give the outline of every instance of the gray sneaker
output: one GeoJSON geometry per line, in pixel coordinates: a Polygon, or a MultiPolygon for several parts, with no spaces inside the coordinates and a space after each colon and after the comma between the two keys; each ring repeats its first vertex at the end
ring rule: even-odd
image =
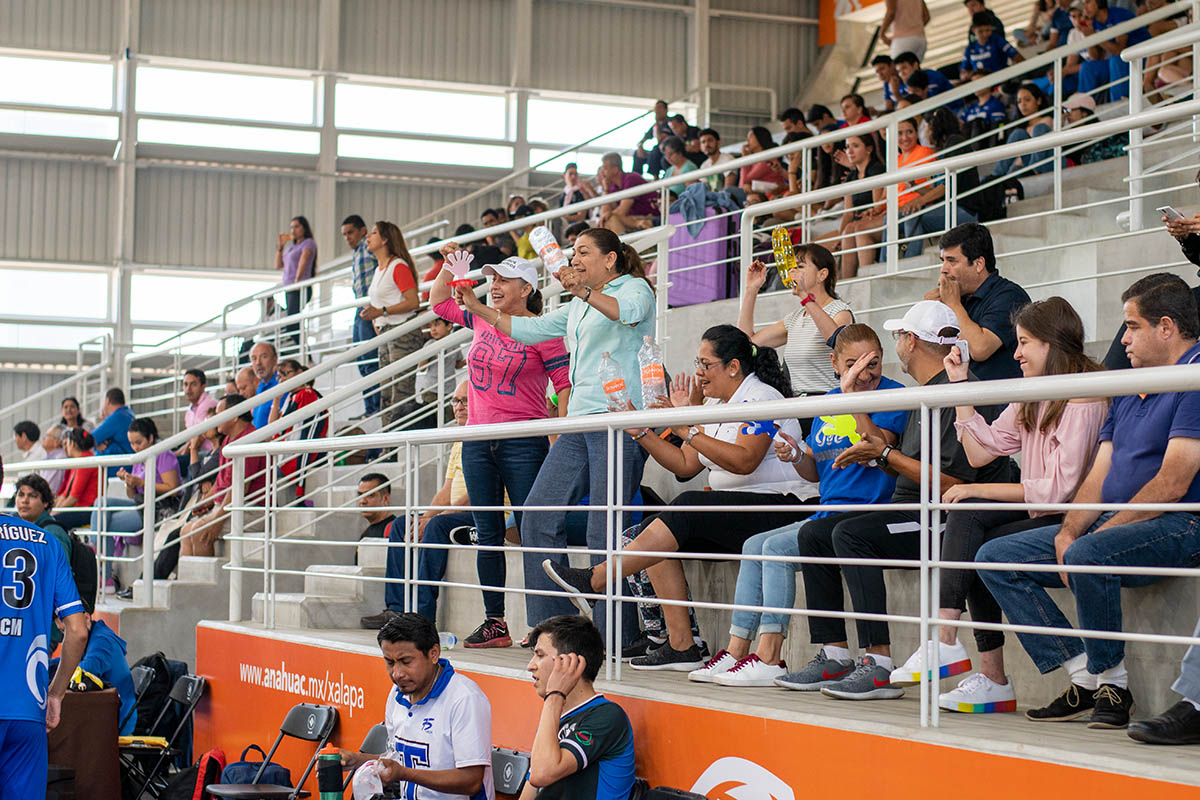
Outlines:
{"type": "Polygon", "coordinates": [[[822,647],[806,666],[799,670],[774,679],[775,685],[796,691],[819,691],[823,687],[839,682],[850,674],[854,668],[854,663],[851,659],[843,661],[829,658],[822,647]]]}
{"type": "Polygon", "coordinates": [[[904,689],[890,684],[890,671],[878,666],[873,656],[865,655],[860,659],[853,672],[834,685],[821,687],[822,694],[838,699],[851,700],[895,699],[904,695],[904,689]]]}

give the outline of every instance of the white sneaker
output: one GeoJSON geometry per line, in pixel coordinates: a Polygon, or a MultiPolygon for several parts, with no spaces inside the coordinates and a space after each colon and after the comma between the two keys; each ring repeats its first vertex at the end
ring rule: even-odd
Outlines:
{"type": "Polygon", "coordinates": [[[1007,684],[999,685],[981,673],[975,673],[962,680],[955,690],[939,695],[939,707],[946,710],[967,713],[981,713],[1012,712],[1016,710],[1015,692],[1010,678],[1006,675],[1007,684]]]}
{"type": "MultiPolygon", "coordinates": [[[[950,677],[967,672],[971,669],[971,661],[964,646],[956,641],[952,646],[937,641],[936,651],[932,640],[926,643],[927,663],[930,667],[933,663],[937,652],[938,678],[950,677]]],[[[891,684],[897,686],[909,686],[919,684],[921,679],[920,672],[921,650],[917,649],[902,666],[893,670],[890,677],[891,684]]],[[[928,679],[932,681],[932,669],[928,669],[928,679]]]]}
{"type": "Polygon", "coordinates": [[[728,670],[715,676],[712,682],[724,686],[751,687],[763,687],[774,686],[774,679],[787,674],[787,667],[782,660],[776,665],[770,665],[762,661],[754,653],[738,662],[728,670]]]}
{"type": "Polygon", "coordinates": [[[731,669],[740,662],[726,650],[722,649],[711,658],[703,667],[689,672],[688,679],[696,682],[713,683],[715,677],[731,669]]]}

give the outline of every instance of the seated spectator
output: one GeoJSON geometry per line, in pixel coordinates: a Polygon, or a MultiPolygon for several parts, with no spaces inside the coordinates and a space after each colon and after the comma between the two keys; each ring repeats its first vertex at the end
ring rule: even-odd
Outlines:
{"type": "MultiPolygon", "coordinates": [[[[1080,630],[1122,632],[1121,587],[1148,586],[1162,579],[1157,576],[981,570],[979,574],[1011,623],[1065,629],[1061,635],[1017,634],[1024,648],[1043,675],[1062,666],[1071,684],[1064,693],[1047,706],[1025,712],[1032,721],[1065,721],[1091,713],[1090,728],[1126,728],[1134,704],[1124,658],[1125,643],[1119,640],[1079,638],[1065,631],[1073,626],[1045,589],[1065,585],[1073,592],[1080,630]]],[[[1099,451],[1073,502],[1080,504],[1144,502],[1155,503],[1200,502],[1200,392],[1170,392],[1114,397],[1099,435],[1099,451]]],[[[1104,566],[1194,567],[1200,564],[1200,515],[1190,512],[1071,510],[1060,525],[1042,527],[986,542],[977,553],[978,562],[1104,566]]],[[[1134,368],[1200,363],[1199,322],[1194,297],[1180,277],[1159,272],[1138,280],[1122,294],[1126,330],[1123,341],[1134,368]]]]}
{"type": "Polygon", "coordinates": [[[65,528],[51,515],[55,498],[49,485],[38,473],[24,475],[15,483],[14,506],[18,516],[22,519],[37,526],[53,536],[63,547],[69,563],[71,552],[71,540],[65,528]]]}
{"type": "MultiPolygon", "coordinates": [[[[184,373],[183,384],[184,395],[188,405],[184,420],[184,429],[191,429],[207,419],[209,410],[215,408],[218,401],[206,392],[207,377],[202,369],[189,369],[184,373]]],[[[174,451],[180,462],[181,467],[185,474],[188,468],[189,446],[186,442],[174,451]]],[[[212,450],[211,444],[206,441],[201,443],[200,449],[205,455],[212,450]]]]}
{"type": "Polygon", "coordinates": [[[385,508],[391,505],[391,496],[388,478],[384,474],[372,472],[362,476],[357,486],[358,505],[362,510],[362,515],[368,524],[360,538],[387,538],[389,526],[397,517],[385,508]]]}
{"type": "Polygon", "coordinates": [[[545,201],[540,198],[532,198],[528,204],[534,214],[541,214],[548,211],[549,207],[545,201]]]}
{"type": "MultiPolygon", "coordinates": [[[[654,131],[655,144],[647,154],[645,161],[645,170],[650,179],[657,179],[666,166],[666,162],[661,149],[661,143],[669,136],[673,135],[669,124],[664,123],[654,131]]],[[[637,155],[635,151],[635,160],[637,155]]]]}
{"type": "Polygon", "coordinates": [[[20,461],[42,461],[47,459],[47,453],[40,441],[41,433],[36,423],[25,419],[14,426],[14,442],[20,456],[20,461]]]}
{"type": "MultiPolygon", "coordinates": [[[[600,226],[619,234],[638,229],[646,229],[652,227],[655,216],[655,192],[649,192],[602,206],[600,226]]],[[[609,152],[602,157],[602,165],[597,177],[601,181],[606,194],[640,186],[646,182],[641,176],[623,171],[621,155],[609,152]]]]}
{"type": "MultiPolygon", "coordinates": [[[[992,29],[992,33],[1002,39],[1006,39],[1004,23],[994,12],[987,8],[983,0],[963,0],[963,3],[973,22],[976,14],[984,14],[992,29]]],[[[973,26],[968,32],[968,42],[973,43],[978,40],[973,26]]]]}
{"type": "MultiPolygon", "coordinates": [[[[699,165],[702,169],[734,161],[734,156],[730,153],[720,152],[721,142],[720,134],[714,128],[706,128],[700,132],[700,141],[702,152],[708,157],[699,165]]],[[[737,185],[739,172],[734,169],[723,174],[717,173],[704,179],[710,191],[716,192],[737,185]]]]}
{"type": "MultiPolygon", "coordinates": [[[[66,529],[85,526],[90,523],[92,511],[90,507],[94,505],[98,494],[98,470],[94,467],[69,469],[64,480],[64,485],[54,500],[55,518],[66,529]]],[[[94,454],[95,441],[91,433],[81,428],[71,428],[63,438],[64,449],[68,458],[88,457],[94,454]]]]}
{"type": "Polygon", "coordinates": [[[880,54],[875,56],[871,63],[878,78],[882,85],[883,98],[885,110],[889,112],[895,110],[897,101],[906,93],[904,85],[891,56],[884,54],[880,54]]]}
{"type": "Polygon", "coordinates": [[[485,229],[495,226],[501,223],[500,213],[497,209],[487,208],[481,213],[480,220],[481,227],[485,229]]]}
{"type": "Polygon", "coordinates": [[[961,339],[967,340],[972,372],[981,380],[1021,377],[1020,367],[1015,360],[1016,334],[1011,320],[1015,311],[1029,302],[1030,298],[1023,288],[998,274],[991,235],[986,227],[977,223],[964,223],[948,231],[939,242],[942,267],[937,286],[925,295],[926,299],[940,301],[952,309],[957,319],[961,339]]]}
{"type": "MultiPolygon", "coordinates": [[[[228,394],[239,393],[238,383],[237,383],[236,374],[234,378],[230,378],[225,381],[223,394],[228,394]]],[[[250,374],[252,375],[252,370],[250,374]]]]}
{"type": "Polygon", "coordinates": [[[1052,12],[1055,7],[1055,0],[1034,0],[1030,19],[1025,28],[1021,29],[1013,29],[1014,39],[1020,47],[1028,47],[1038,42],[1044,37],[1043,33],[1050,28],[1052,12]]]}
{"type": "MultiPolygon", "coordinates": [[[[63,437],[64,427],[60,424],[54,424],[46,431],[42,438],[41,445],[46,454],[45,459],[52,460],[67,458],[63,443],[63,437]]],[[[39,473],[48,483],[52,492],[57,493],[63,484],[65,475],[64,470],[58,469],[40,471],[39,473]]]]}
{"type": "Polygon", "coordinates": [[[695,126],[690,125],[682,114],[678,114],[671,116],[668,120],[668,124],[672,134],[683,142],[699,138],[699,129],[695,126]]]}
{"type": "Polygon", "coordinates": [[[810,128],[823,133],[829,126],[840,127],[839,121],[833,116],[828,107],[818,104],[814,104],[810,109],[807,121],[810,128]]]}
{"type": "MultiPolygon", "coordinates": [[[[980,85],[975,92],[973,102],[965,103],[958,112],[958,118],[963,126],[963,133],[968,138],[973,138],[1004,123],[1008,116],[1004,104],[997,95],[1000,87],[980,85]]],[[[987,69],[974,69],[969,74],[970,80],[979,80],[991,74],[987,69]]]]}
{"type": "Polygon", "coordinates": [[[635,752],[633,732],[628,717],[620,706],[595,691],[594,684],[603,661],[603,639],[599,631],[588,619],[576,615],[551,617],[538,625],[530,634],[533,652],[527,668],[533,678],[535,692],[543,701],[531,751],[529,778],[519,800],[560,798],[574,800],[603,800],[629,797],[635,782],[635,752]]]}
{"type": "MultiPolygon", "coordinates": [[[[1077,156],[1078,162],[1084,164],[1124,157],[1128,144],[1128,132],[1123,132],[1111,135],[1091,144],[1077,156]]],[[[1095,101],[1091,96],[1079,93],[1070,96],[1063,105],[1064,114],[1067,125],[1072,127],[1084,124],[1090,124],[1100,121],[1095,113],[1095,101]]]]}
{"type": "MultiPolygon", "coordinates": [[[[908,411],[825,417],[815,423],[803,446],[783,432],[777,435],[774,446],[779,460],[792,463],[800,477],[819,484],[822,504],[851,504],[888,502],[895,488],[895,479],[883,471],[855,464],[839,471],[832,468],[833,459],[864,432],[871,432],[894,446],[905,427],[908,411]]],[[[806,668],[789,675],[779,656],[790,625],[788,615],[740,610],[732,613],[729,644],[700,669],[689,674],[690,680],[734,686],[771,686],[778,677],[783,685],[811,683],[813,667],[829,666],[828,647],[806,668]],[[760,638],[757,650],[752,654],[749,649],[757,631],[760,638]]],[[[830,394],[900,388],[902,384],[882,376],[883,350],[878,337],[869,326],[851,323],[840,330],[829,358],[840,383],[830,394]]],[[[741,561],[733,600],[736,605],[791,609],[795,601],[795,574],[799,565],[780,561],[741,561]]],[[[742,552],[746,556],[798,556],[797,532],[802,526],[834,523],[845,514],[818,510],[806,522],[756,534],[745,541],[742,552]]],[[[845,662],[844,672],[850,672],[849,651],[835,660],[845,662]]],[[[817,680],[825,672],[817,668],[817,680]]]]}
{"type": "MultiPolygon", "coordinates": [[[[791,686],[845,700],[891,699],[902,696],[905,690],[890,683],[892,668],[889,628],[887,622],[857,619],[858,643],[867,652],[851,669],[844,619],[809,616],[812,643],[822,645],[825,657],[835,660],[829,673],[837,677],[791,686]]],[[[800,556],[869,559],[914,559],[920,557],[922,528],[920,511],[891,510],[875,512],[848,512],[827,525],[823,519],[800,528],[798,548],[800,556]]],[[[902,369],[924,387],[950,383],[942,362],[960,336],[954,311],[942,303],[927,300],[917,303],[900,319],[887,320],[883,328],[893,332],[902,369]]],[[[862,439],[837,455],[832,464],[835,470],[857,465],[897,476],[892,503],[918,503],[922,478],[920,414],[910,414],[897,447],[891,447],[881,435],[861,431],[862,439]]],[[[808,609],[843,612],[843,575],[857,614],[888,614],[883,568],[876,566],[846,566],[804,563],[802,567],[808,609]]],[[[961,483],[1006,481],[1011,477],[1008,457],[998,458],[982,469],[972,467],[956,438],[953,417],[944,413],[940,419],[940,476],[930,475],[944,490],[961,483]]],[[[997,418],[1000,408],[980,409],[987,421],[997,418]]]]}
{"type": "MultiPolygon", "coordinates": [[[[559,195],[558,202],[559,207],[564,207],[590,199],[598,196],[591,182],[580,177],[576,163],[571,162],[566,165],[563,173],[564,187],[559,195]]],[[[565,215],[563,219],[566,223],[571,224],[587,220],[591,210],[581,210],[574,213],[565,215]]],[[[428,279],[436,278],[436,273],[428,279]]]]}
{"type": "MultiPolygon", "coordinates": [[[[784,110],[776,119],[781,123],[784,132],[788,134],[796,132],[811,132],[805,122],[804,116],[800,109],[792,107],[784,110]]],[[[704,131],[701,131],[701,136],[704,137],[704,131]]]]}
{"type": "MultiPolygon", "coordinates": [[[[1156,105],[1166,98],[1159,90],[1169,87],[1182,88],[1190,83],[1193,72],[1193,61],[1191,48],[1185,47],[1147,56],[1143,68],[1143,91],[1146,96],[1146,103],[1156,105]]],[[[1146,29],[1150,36],[1159,36],[1174,30],[1188,23],[1190,17],[1186,11],[1178,15],[1151,23],[1146,29]]],[[[1161,8],[1171,0],[1146,0],[1145,9],[1151,11],[1161,8]]]]}
{"type": "MultiPolygon", "coordinates": [[[[696,163],[688,159],[683,141],[677,137],[673,136],[667,138],[662,144],[663,152],[669,166],[661,178],[674,177],[697,169],[696,163]]],[[[672,195],[677,196],[682,193],[687,184],[676,184],[667,188],[672,195]]]]}
{"type": "MultiPolygon", "coordinates": [[[[928,69],[923,69],[916,54],[911,52],[905,52],[897,56],[894,62],[894,67],[902,83],[901,90],[907,89],[910,93],[914,88],[925,88],[926,90],[922,97],[929,98],[950,90],[954,87],[940,70],[928,69]]],[[[955,108],[961,101],[954,101],[950,105],[955,108]]]]}
{"type": "MultiPolygon", "coordinates": [[[[1021,482],[956,484],[943,491],[943,502],[996,502],[995,510],[951,511],[946,515],[941,558],[962,562],[973,562],[982,543],[1016,533],[1063,522],[1062,512],[1006,510],[1002,503],[1069,503],[1094,458],[1099,432],[1109,404],[1103,399],[1081,398],[1037,403],[1011,403],[990,426],[971,405],[956,408],[958,437],[971,465],[979,469],[998,457],[1022,454],[1021,482]]],[[[1019,344],[1015,356],[1026,378],[1052,374],[1076,374],[1103,369],[1084,353],[1084,325],[1071,305],[1060,296],[1028,304],[1018,311],[1015,322],[1019,344]]],[[[1002,646],[1005,638],[1001,631],[975,630],[981,671],[962,680],[953,691],[940,695],[941,708],[975,714],[1016,710],[1015,692],[1005,673],[1002,646]]],[[[972,621],[1000,624],[1001,609],[973,570],[942,570],[939,618],[958,621],[969,605],[972,621]]],[[[937,665],[939,679],[968,671],[972,664],[955,627],[941,626],[936,652],[931,642],[926,649],[927,665],[937,665]]],[[[890,678],[896,686],[919,683],[921,653],[919,649],[890,678]]],[[[951,383],[966,381],[968,369],[956,347],[943,361],[951,383]]]]}
{"type": "MultiPolygon", "coordinates": [[[[786,171],[779,158],[761,161],[751,165],[741,167],[738,181],[738,185],[745,191],[758,191],[770,195],[784,191],[787,184],[786,171]]],[[[748,131],[746,140],[740,152],[744,156],[755,154],[776,147],[769,131],[765,127],[757,126],[748,131]]]]}
{"type": "Polygon", "coordinates": [[[653,107],[654,122],[643,135],[637,145],[633,158],[633,173],[642,174],[646,167],[650,154],[644,148],[646,142],[653,140],[658,141],[657,136],[660,132],[665,131],[669,133],[668,116],[668,103],[663,100],[658,100],[653,107]]]}
{"type": "MultiPolygon", "coordinates": [[[[258,342],[251,351],[251,368],[257,383],[254,395],[261,394],[271,389],[279,383],[279,375],[277,370],[278,356],[274,345],[268,342],[258,342]]],[[[254,408],[252,414],[255,427],[260,428],[265,427],[269,421],[271,403],[265,401],[254,408]]]]}
{"type": "MultiPolygon", "coordinates": [[[[880,187],[872,190],[865,190],[846,196],[835,247],[841,256],[840,279],[856,277],[860,265],[869,265],[875,262],[886,214],[886,188],[880,187]]],[[[844,150],[835,151],[834,157],[847,171],[846,182],[882,175],[885,171],[875,137],[869,134],[847,136],[844,150]]]]}
{"type": "MultiPolygon", "coordinates": [[[[900,169],[927,163],[934,160],[934,150],[930,147],[920,144],[918,132],[919,119],[915,117],[897,122],[897,146],[899,153],[897,164],[900,169]]],[[[922,187],[928,188],[929,178],[917,178],[912,183],[902,182],[898,185],[898,194],[897,205],[901,208],[916,198],[922,187]]]]}
{"type": "MultiPolygon", "coordinates": [[[[437,404],[439,399],[438,385],[439,381],[439,368],[444,393],[441,400],[447,403],[457,383],[456,370],[466,365],[460,348],[446,348],[439,360],[429,359],[420,363],[416,376],[416,392],[418,400],[423,403],[437,404]]],[[[455,324],[442,318],[434,318],[429,325],[430,340],[439,341],[454,332],[455,324]]]]}
{"type": "MultiPolygon", "coordinates": [[[[125,403],[125,396],[122,390],[114,387],[108,390],[105,394],[101,412],[102,420],[92,432],[95,443],[95,452],[105,455],[118,455],[129,454],[133,452],[128,439],[128,428],[134,417],[132,410],[125,403]]],[[[110,477],[115,475],[118,467],[108,467],[108,473],[110,477]]]]}
{"type": "MultiPolygon", "coordinates": [[[[203,495],[180,532],[180,554],[184,556],[214,556],[214,544],[230,530],[231,522],[227,508],[232,502],[233,462],[224,453],[224,447],[255,431],[250,411],[246,411],[218,425],[217,430],[224,438],[219,453],[219,470],[210,491],[203,495]]],[[[244,502],[248,505],[261,503],[265,480],[266,461],[264,456],[246,457],[244,476],[245,483],[244,502]]],[[[226,395],[218,404],[217,414],[222,413],[245,401],[241,395],[226,395]]]]}
{"type": "MultiPolygon", "coordinates": [[[[1090,58],[1087,47],[1067,54],[1060,68],[1062,79],[1061,87],[1055,85],[1055,72],[1052,64],[1045,69],[1044,75],[1033,79],[1031,82],[1038,86],[1047,96],[1062,97],[1069,96],[1077,91],[1079,73],[1083,63],[1090,58]]],[[[1071,26],[1065,37],[1063,44],[1071,45],[1085,37],[1081,27],[1083,20],[1082,10],[1077,6],[1071,6],[1066,16],[1071,26]]]]}
{"type": "MultiPolygon", "coordinates": [[[[924,238],[931,234],[939,234],[946,230],[946,213],[944,176],[932,177],[929,183],[900,209],[901,217],[907,217],[903,228],[905,237],[920,237],[906,242],[905,257],[916,257],[923,254],[924,238]]],[[[965,140],[956,118],[949,108],[943,107],[935,110],[931,120],[930,133],[934,150],[949,157],[962,154],[961,146],[965,140]]],[[[956,178],[956,209],[958,223],[973,222],[978,220],[983,197],[976,191],[980,181],[975,167],[958,171],[956,178]]]]}
{"type": "MultiPolygon", "coordinates": [[[[529,260],[536,259],[538,255],[529,238],[529,233],[537,226],[531,225],[509,231],[509,235],[515,243],[518,257],[529,260]]],[[[534,211],[529,205],[525,204],[515,209],[510,215],[511,221],[534,215],[534,211]]]]}
{"type": "Polygon", "coordinates": [[[574,247],[576,240],[583,232],[587,231],[590,227],[587,222],[575,222],[565,228],[564,235],[568,246],[574,247]]]}
{"type": "MultiPolygon", "coordinates": [[[[639,551],[662,552],[740,553],[745,541],[754,534],[780,527],[805,516],[801,511],[771,511],[770,506],[799,504],[816,497],[815,487],[779,461],[770,444],[776,429],[798,438],[801,430],[794,419],[672,427],[684,444],[677,446],[643,429],[628,432],[662,467],[687,480],[709,468],[711,491],[685,491],[674,499],[671,506],[759,506],[757,513],[725,515],[719,528],[710,514],[690,510],[664,511],[644,526],[617,564],[603,562],[588,569],[576,569],[547,558],[542,564],[549,578],[571,594],[570,600],[586,615],[595,602],[582,596],[605,592],[606,574],[612,568],[620,579],[645,570],[658,599],[687,601],[687,587],[681,560],[636,555],[639,551]]],[[[704,396],[720,404],[779,399],[791,393],[773,349],[755,346],[744,332],[728,324],[707,329],[698,348],[696,379],[704,396]]],[[[670,639],[663,645],[630,662],[635,669],[690,671],[702,667],[706,661],[693,637],[686,607],[673,605],[662,608],[670,639]]],[[[678,407],[692,404],[692,377],[677,374],[669,397],[652,407],[678,407]]]]}
{"type": "Polygon", "coordinates": [[[528,204],[522,195],[516,194],[510,194],[506,203],[505,209],[506,215],[506,220],[512,220],[516,211],[522,206],[528,204]]]}
{"type": "MultiPolygon", "coordinates": [[[[465,506],[470,503],[462,466],[462,442],[455,442],[450,449],[443,483],[429,503],[432,507],[422,513],[417,522],[417,542],[445,545],[452,543],[451,534],[455,529],[473,527],[474,519],[471,511],[453,511],[436,508],[444,506],[465,506]]],[[[397,517],[386,529],[390,545],[387,552],[386,582],[384,587],[385,607],[379,614],[361,617],[360,622],[363,629],[377,630],[404,612],[405,607],[403,578],[405,574],[405,544],[408,523],[403,517],[397,517]]],[[[440,581],[444,578],[449,554],[445,548],[420,548],[417,555],[419,581],[440,581]]],[[[420,584],[417,590],[417,612],[433,623],[437,624],[437,603],[440,586],[420,584]]],[[[467,423],[468,382],[463,381],[455,390],[452,402],[456,423],[464,427],[467,423]]]]}
{"type": "Polygon", "coordinates": [[[60,407],[61,417],[59,423],[65,429],[80,427],[91,432],[93,426],[82,416],[80,408],[79,401],[74,396],[67,396],[61,403],[60,407]]]}
{"type": "MultiPolygon", "coordinates": [[[[1163,712],[1148,719],[1131,722],[1127,731],[1131,739],[1148,744],[1171,745],[1200,744],[1200,701],[1194,698],[1200,698],[1200,648],[1192,644],[1182,658],[1180,675],[1170,688],[1184,698],[1163,712]]],[[[1200,622],[1192,636],[1200,636],[1200,622]]]]}
{"type": "Polygon", "coordinates": [[[842,97],[839,104],[843,114],[843,121],[839,127],[847,127],[869,121],[871,118],[867,112],[864,100],[861,95],[851,93],[842,97]]]}
{"type": "MultiPolygon", "coordinates": [[[[91,598],[81,598],[85,611],[84,617],[88,630],[88,638],[85,651],[78,664],[78,669],[103,681],[104,685],[115,689],[119,699],[118,720],[118,736],[133,736],[137,720],[137,699],[131,670],[126,659],[127,643],[110,628],[102,619],[94,617],[94,603],[91,598]]],[[[54,658],[49,665],[49,671],[52,677],[59,667],[59,658],[54,658]]],[[[55,624],[62,630],[63,623],[56,618],[55,624]]]]}
{"type": "MultiPolygon", "coordinates": [[[[1078,78],[1077,91],[1111,101],[1128,97],[1129,91],[1128,83],[1129,71],[1128,63],[1121,58],[1120,53],[1128,46],[1135,45],[1149,38],[1149,32],[1143,27],[1088,48],[1089,58],[1081,64],[1078,78]],[[1109,84],[1106,95],[1097,89],[1109,84]]],[[[1084,37],[1133,19],[1136,15],[1127,9],[1114,6],[1110,7],[1108,0],[1083,0],[1083,17],[1078,26],[1084,37]]]]}
{"type": "MultiPolygon", "coordinates": [[[[970,79],[970,71],[978,69],[985,69],[992,73],[1005,68],[1011,63],[1021,63],[1025,58],[1004,39],[1003,33],[995,31],[993,20],[987,13],[975,13],[972,18],[971,29],[972,39],[965,48],[960,68],[960,79],[965,82],[970,79]]],[[[979,3],[979,0],[968,0],[968,2],[979,3]]]]}
{"type": "Polygon", "coordinates": [[[1050,12],[1048,25],[1040,31],[1043,39],[1048,38],[1048,44],[1042,52],[1047,52],[1068,43],[1070,34],[1074,27],[1074,23],[1071,16],[1071,10],[1079,11],[1073,0],[1055,0],[1050,12]]]}
{"type": "MultiPolygon", "coordinates": [[[[1051,132],[1053,124],[1052,112],[1048,109],[1050,101],[1034,83],[1026,83],[1021,86],[1017,94],[1017,103],[1020,123],[1011,129],[1007,137],[1007,143],[1011,144],[1044,135],[1051,132]]],[[[992,177],[1002,177],[1011,173],[1022,171],[1022,167],[1036,165],[1032,172],[1043,173],[1053,170],[1053,148],[1045,151],[1034,152],[1021,157],[1000,159],[993,168],[992,177]]],[[[1028,175],[1030,171],[1024,170],[1022,174],[1028,175]]]]}
{"type": "MultiPolygon", "coordinates": [[[[311,381],[281,397],[273,398],[269,422],[289,416],[322,398],[311,381]]],[[[312,415],[276,435],[276,440],[306,440],[326,437],[328,432],[329,412],[323,411],[312,415]]],[[[279,470],[282,477],[289,478],[316,462],[321,457],[321,453],[301,453],[289,458],[285,458],[279,462],[279,470]]],[[[278,371],[280,381],[287,381],[302,374],[304,367],[292,358],[279,362],[278,371]]],[[[305,481],[301,479],[293,485],[298,498],[305,497],[305,481]]]]}
{"type": "Polygon", "coordinates": [[[232,392],[228,391],[229,387],[226,387],[226,395],[233,394],[240,394],[245,397],[254,397],[257,384],[254,370],[248,366],[241,369],[236,375],[234,383],[236,390],[232,392]]]}

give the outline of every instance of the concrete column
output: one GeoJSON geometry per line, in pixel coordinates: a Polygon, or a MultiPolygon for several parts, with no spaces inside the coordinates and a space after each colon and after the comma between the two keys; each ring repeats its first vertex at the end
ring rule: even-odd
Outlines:
{"type": "MultiPolygon", "coordinates": [[[[706,85],[710,80],[710,61],[711,27],[710,0],[694,0],[689,27],[689,50],[692,55],[688,71],[689,79],[687,89],[695,89],[706,85]]],[[[696,101],[700,103],[697,121],[700,127],[707,127],[710,123],[709,117],[710,111],[708,102],[709,92],[700,91],[696,101]]]]}
{"type": "MultiPolygon", "coordinates": [[[[514,33],[512,41],[513,59],[511,85],[515,91],[510,94],[513,114],[514,170],[526,169],[530,163],[528,132],[528,102],[530,95],[528,88],[532,82],[533,16],[533,0],[513,0],[513,17],[514,33]]],[[[507,187],[512,191],[516,187],[507,187]]]]}
{"type": "MultiPolygon", "coordinates": [[[[339,66],[341,0],[321,0],[319,19],[319,46],[318,67],[322,74],[320,106],[321,142],[318,160],[318,173],[313,224],[318,232],[326,237],[325,241],[338,242],[340,237],[340,221],[336,214],[336,195],[337,137],[334,118],[336,83],[336,72],[339,66]]],[[[332,301],[332,287],[327,283],[320,286],[320,305],[329,305],[332,301]]],[[[327,248],[324,259],[332,256],[336,248],[327,248]]]]}
{"type": "Polygon", "coordinates": [[[134,111],[136,80],[136,63],[140,26],[140,0],[125,0],[123,32],[118,64],[118,89],[117,98],[120,114],[120,136],[115,156],[117,164],[113,203],[116,210],[113,260],[116,268],[112,297],[112,318],[115,323],[112,384],[130,390],[130,380],[125,368],[125,356],[131,351],[133,332],[131,309],[131,265],[134,259],[136,192],[136,117],[134,111]]]}

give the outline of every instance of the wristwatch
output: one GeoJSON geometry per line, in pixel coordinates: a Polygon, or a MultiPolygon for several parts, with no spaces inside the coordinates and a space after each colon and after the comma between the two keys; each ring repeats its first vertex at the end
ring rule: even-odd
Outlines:
{"type": "Polygon", "coordinates": [[[879,467],[886,467],[888,464],[888,459],[891,453],[895,449],[890,445],[885,445],[885,446],[881,453],[876,460],[879,467]]]}
{"type": "Polygon", "coordinates": [[[696,435],[702,433],[702,428],[695,426],[690,426],[689,428],[687,437],[683,440],[683,444],[689,444],[696,435]]]}

